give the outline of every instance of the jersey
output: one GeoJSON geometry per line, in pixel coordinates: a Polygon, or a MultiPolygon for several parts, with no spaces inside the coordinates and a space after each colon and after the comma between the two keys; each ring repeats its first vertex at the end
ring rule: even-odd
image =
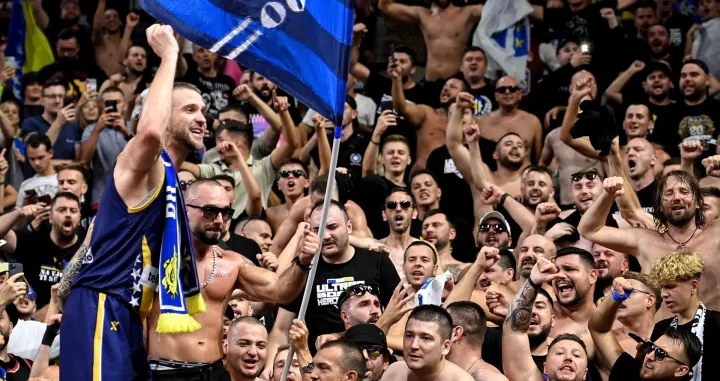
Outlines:
{"type": "Polygon", "coordinates": [[[83,287],[110,295],[129,305],[144,318],[149,313],[159,278],[158,264],[165,220],[165,203],[164,191],[166,182],[164,170],[162,182],[140,205],[128,207],[118,193],[112,169],[108,177],[108,182],[95,218],[95,223],[89,251],[82,263],[82,268],[75,278],[72,288],[83,287]]]}

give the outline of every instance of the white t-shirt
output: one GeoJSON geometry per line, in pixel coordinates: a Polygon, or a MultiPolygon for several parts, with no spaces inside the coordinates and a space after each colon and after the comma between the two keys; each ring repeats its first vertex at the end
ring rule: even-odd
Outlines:
{"type": "Polygon", "coordinates": [[[58,182],[56,174],[43,177],[36,175],[22,182],[17,197],[16,208],[22,207],[23,202],[25,195],[25,191],[34,189],[38,196],[50,195],[53,198],[57,192],[58,182]]]}
{"type": "MultiPolygon", "coordinates": [[[[8,352],[17,356],[34,361],[42,343],[42,339],[44,335],[47,326],[44,322],[19,320],[17,326],[13,328],[8,345],[8,352]]],[[[60,337],[58,334],[54,340],[50,352],[50,360],[59,356],[59,341],[60,337]]]]}

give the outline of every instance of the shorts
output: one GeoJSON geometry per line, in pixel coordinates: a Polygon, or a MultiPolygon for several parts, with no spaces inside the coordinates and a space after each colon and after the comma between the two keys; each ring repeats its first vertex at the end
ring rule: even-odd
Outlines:
{"type": "Polygon", "coordinates": [[[231,381],[231,377],[225,368],[221,359],[212,363],[191,363],[178,361],[158,359],[150,359],[150,364],[152,371],[154,381],[231,381]]]}
{"type": "Polygon", "coordinates": [[[90,289],[81,287],[72,290],[64,308],[61,339],[60,368],[60,379],[78,381],[139,381],[152,380],[143,339],[143,325],[139,316],[129,305],[112,296],[90,289]]]}

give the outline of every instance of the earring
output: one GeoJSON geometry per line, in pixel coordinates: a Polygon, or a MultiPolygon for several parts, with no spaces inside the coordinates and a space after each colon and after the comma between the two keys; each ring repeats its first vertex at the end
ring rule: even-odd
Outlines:
{"type": "Polygon", "coordinates": [[[548,376],[547,373],[544,373],[543,376],[544,380],[546,381],[548,380],[548,376]]]}

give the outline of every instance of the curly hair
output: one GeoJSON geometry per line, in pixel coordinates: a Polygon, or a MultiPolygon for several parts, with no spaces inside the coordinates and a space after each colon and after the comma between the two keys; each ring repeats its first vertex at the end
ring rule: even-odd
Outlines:
{"type": "Polygon", "coordinates": [[[630,280],[635,280],[643,284],[645,288],[643,291],[649,292],[655,296],[655,306],[656,310],[660,310],[662,303],[661,291],[653,280],[649,275],[631,271],[627,271],[621,276],[624,278],[630,280]]]}
{"type": "Polygon", "coordinates": [[[705,226],[704,210],[704,203],[699,184],[695,176],[687,172],[680,170],[670,172],[666,175],[662,177],[657,186],[657,191],[654,206],[653,216],[656,224],[656,230],[664,234],[668,227],[668,223],[662,211],[662,206],[665,187],[669,178],[673,177],[690,189],[693,200],[696,204],[695,215],[695,225],[702,230],[705,226]]]}
{"type": "Polygon", "coordinates": [[[653,264],[650,275],[654,283],[658,286],[667,281],[685,281],[693,279],[699,279],[703,272],[705,265],[703,259],[699,257],[696,253],[686,252],[672,252],[664,256],[653,264]]]}

